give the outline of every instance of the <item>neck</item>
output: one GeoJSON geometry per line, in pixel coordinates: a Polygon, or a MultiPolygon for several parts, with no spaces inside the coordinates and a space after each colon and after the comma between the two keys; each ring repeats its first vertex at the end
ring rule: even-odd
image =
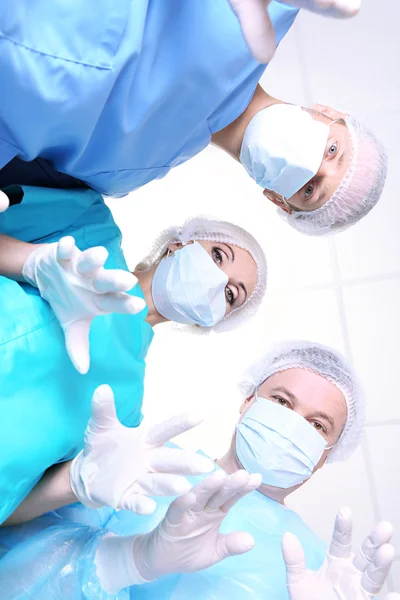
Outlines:
{"type": "Polygon", "coordinates": [[[164,317],[158,313],[155,307],[152,295],[152,283],[156,266],[146,271],[135,271],[133,274],[137,277],[139,285],[144,295],[148,310],[146,321],[153,327],[158,324],[164,322],[169,321],[164,317]]]}
{"type": "Polygon", "coordinates": [[[244,135],[247,127],[251,119],[260,111],[274,104],[283,102],[269,95],[258,84],[255,93],[247,108],[238,118],[225,128],[212,135],[212,143],[226,152],[237,161],[239,161],[240,153],[244,135]]]}
{"type": "MultiPolygon", "coordinates": [[[[227,473],[230,474],[244,468],[238,459],[235,450],[235,437],[234,435],[230,447],[227,453],[215,461],[218,466],[227,473]]],[[[283,505],[285,504],[285,500],[291,491],[275,487],[262,484],[257,491],[275,501],[283,505]]]]}

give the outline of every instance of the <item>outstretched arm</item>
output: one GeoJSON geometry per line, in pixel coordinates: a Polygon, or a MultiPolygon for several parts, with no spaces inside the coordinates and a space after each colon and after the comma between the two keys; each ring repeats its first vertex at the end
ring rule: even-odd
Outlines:
{"type": "Polygon", "coordinates": [[[42,478],[9,518],[3,523],[0,526],[17,525],[31,520],[41,515],[72,503],[77,502],[77,498],[73,493],[70,486],[70,469],[71,461],[58,464],[48,469],[42,478]]]}
{"type": "MultiPolygon", "coordinates": [[[[268,15],[267,10],[270,0],[229,0],[233,10],[238,18],[245,38],[250,49],[256,60],[262,63],[266,63],[270,61],[275,51],[275,33],[271,22],[268,15]]],[[[353,16],[359,12],[361,4],[361,0],[280,0],[282,3],[330,17],[341,18],[348,18],[353,16]]]]}

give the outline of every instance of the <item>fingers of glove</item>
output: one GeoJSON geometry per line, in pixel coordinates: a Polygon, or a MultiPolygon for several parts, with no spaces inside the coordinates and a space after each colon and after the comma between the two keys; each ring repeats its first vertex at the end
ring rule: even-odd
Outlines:
{"type": "Polygon", "coordinates": [[[369,564],[361,579],[361,586],[364,591],[374,596],[375,594],[379,593],[386,580],[395,556],[395,548],[390,544],[385,544],[379,548],[375,554],[373,561],[369,564]]]}
{"type": "Polygon", "coordinates": [[[202,416],[191,413],[183,413],[185,414],[176,415],[164,421],[153,426],[147,433],[146,440],[149,445],[159,446],[164,444],[173,438],[199,425],[203,420],[202,416]]]}
{"type": "Polygon", "coordinates": [[[0,190],[0,213],[6,211],[9,206],[9,200],[8,196],[4,192],[0,190]]]}
{"type": "Polygon", "coordinates": [[[329,555],[338,558],[348,558],[351,556],[352,540],[352,514],[350,508],[341,508],[336,517],[332,538],[329,550],[329,555]]]}
{"type": "Polygon", "coordinates": [[[123,314],[136,314],[141,311],[145,306],[144,299],[123,293],[110,293],[100,295],[95,298],[96,304],[100,310],[106,313],[111,313],[115,312],[123,314]]]}
{"type": "Polygon", "coordinates": [[[276,39],[275,32],[267,11],[269,0],[230,0],[231,7],[237,16],[244,36],[249,48],[253,55],[259,62],[264,63],[268,62],[272,57],[275,51],[276,43],[276,39]]]}
{"type": "Polygon", "coordinates": [[[291,533],[284,533],[282,540],[282,550],[286,568],[287,584],[289,586],[297,584],[306,573],[306,565],[303,547],[297,537],[291,533]]]}
{"type": "Polygon", "coordinates": [[[117,292],[127,292],[133,288],[137,283],[137,278],[130,272],[119,269],[107,269],[101,268],[96,273],[93,279],[94,288],[100,293],[117,292]]]}
{"type": "Polygon", "coordinates": [[[100,246],[90,248],[79,253],[76,260],[76,268],[78,273],[82,275],[86,275],[91,274],[99,269],[103,267],[108,257],[108,252],[105,247],[100,246]]]}
{"type": "Polygon", "coordinates": [[[91,421],[95,424],[97,428],[102,428],[107,429],[115,427],[116,424],[120,425],[117,415],[116,410],[113,391],[109,385],[104,384],[96,388],[92,397],[91,414],[91,421]]]}
{"type": "Polygon", "coordinates": [[[223,484],[209,500],[207,504],[206,508],[212,510],[219,509],[234,496],[244,491],[249,481],[249,474],[244,470],[239,470],[231,475],[227,476],[223,484]]]}
{"type": "Polygon", "coordinates": [[[217,543],[217,550],[218,562],[228,557],[243,554],[251,550],[255,546],[254,538],[246,532],[234,532],[227,534],[220,534],[217,543]]]}
{"type": "Polygon", "coordinates": [[[182,474],[204,474],[213,471],[214,467],[214,463],[210,459],[199,454],[190,452],[177,448],[169,448],[165,446],[153,449],[150,460],[151,469],[155,472],[159,473],[182,474]]]}
{"type": "Polygon", "coordinates": [[[216,471],[211,475],[203,479],[188,493],[176,499],[169,507],[166,517],[166,522],[172,526],[177,526],[182,522],[187,511],[198,512],[204,509],[209,499],[223,484],[226,477],[224,473],[220,471],[216,471]]]}
{"type": "Polygon", "coordinates": [[[192,486],[186,478],[180,475],[174,475],[162,473],[147,473],[139,478],[138,483],[141,489],[145,494],[153,496],[180,496],[187,493],[191,490],[192,486]]]}
{"type": "Polygon", "coordinates": [[[184,518],[188,511],[192,509],[196,502],[196,496],[192,489],[189,493],[179,497],[172,502],[169,507],[165,517],[163,521],[163,525],[165,529],[169,526],[176,527],[182,523],[184,518]]]}
{"type": "Polygon", "coordinates": [[[355,16],[360,11],[361,5],[361,0],[315,0],[314,2],[319,11],[329,11],[332,16],[343,18],[349,18],[355,16]]]}
{"type": "Polygon", "coordinates": [[[90,365],[89,335],[92,319],[80,319],[80,320],[72,322],[63,327],[65,336],[66,349],[71,360],[75,368],[79,373],[84,374],[88,372],[90,365]]]}
{"type": "Polygon", "coordinates": [[[121,509],[128,510],[134,513],[141,515],[148,515],[153,514],[156,509],[157,505],[155,500],[145,495],[141,494],[134,494],[130,495],[124,494],[118,504],[118,508],[121,509]]]}
{"type": "Polygon", "coordinates": [[[262,476],[259,474],[250,474],[248,483],[243,491],[239,492],[228,501],[220,508],[222,512],[226,513],[242,498],[249,493],[261,486],[262,480],[262,476]]]}
{"type": "Polygon", "coordinates": [[[58,262],[63,263],[70,261],[76,256],[77,250],[75,240],[72,236],[65,236],[58,241],[57,246],[56,253],[56,257],[58,262]]]}
{"type": "Polygon", "coordinates": [[[371,533],[364,541],[361,547],[356,554],[353,560],[354,567],[363,573],[373,559],[376,552],[380,546],[390,542],[393,534],[393,526],[388,522],[380,522],[371,533]]]}

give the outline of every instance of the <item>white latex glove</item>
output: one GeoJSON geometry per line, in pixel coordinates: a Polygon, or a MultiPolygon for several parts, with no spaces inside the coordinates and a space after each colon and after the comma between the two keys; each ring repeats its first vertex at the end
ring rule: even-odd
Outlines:
{"type": "Polygon", "coordinates": [[[9,199],[7,195],[2,191],[0,189],[0,213],[4,212],[9,206],[9,199]]]}
{"type": "MultiPolygon", "coordinates": [[[[266,63],[270,61],[274,54],[276,45],[275,33],[267,11],[270,0],[229,0],[232,8],[239,20],[243,34],[250,49],[254,57],[261,63],[266,63]]],[[[361,0],[280,0],[281,2],[298,8],[325,15],[329,17],[344,18],[348,18],[355,15],[359,12],[361,5],[361,0]]]]}
{"type": "Polygon", "coordinates": [[[341,509],[337,516],[330,547],[324,562],[319,571],[310,571],[306,567],[303,549],[298,539],[292,534],[288,533],[283,536],[282,547],[287,573],[287,582],[290,600],[348,600],[372,600],[380,591],[385,582],[395,555],[395,549],[387,542],[391,540],[393,529],[390,523],[384,522],[377,525],[370,535],[364,541],[356,556],[351,552],[352,540],[352,518],[350,509],[341,509]]]}
{"type": "Polygon", "coordinates": [[[95,247],[82,251],[77,248],[73,237],[67,236],[54,243],[39,246],[28,258],[23,266],[22,275],[27,282],[38,288],[42,297],[49,303],[62,327],[65,335],[67,351],[76,369],[83,374],[87,373],[90,365],[89,342],[89,334],[91,323],[96,316],[114,312],[133,314],[140,312],[145,306],[143,299],[125,294],[136,285],[138,279],[131,273],[118,269],[103,269],[109,253],[104,247],[95,247]]]}
{"type": "Polygon", "coordinates": [[[177,448],[168,448],[163,445],[176,436],[198,425],[202,419],[187,414],[171,418],[147,431],[143,424],[135,428],[128,428],[121,424],[117,417],[112,389],[107,385],[102,385],[95,390],[92,401],[92,414],[84,436],[84,448],[72,462],[70,469],[70,484],[73,492],[80,502],[89,507],[96,508],[106,505],[116,509],[126,509],[139,514],[151,514],[156,509],[156,502],[148,496],[173,496],[187,493],[192,486],[182,475],[195,475],[207,473],[214,469],[214,463],[206,457],[177,448]]]}
{"type": "Polygon", "coordinates": [[[250,550],[254,545],[254,540],[250,534],[243,532],[221,534],[219,530],[222,522],[233,505],[246,494],[261,486],[261,475],[257,474],[250,475],[244,471],[239,471],[229,476],[219,471],[204,479],[187,494],[172,502],[165,517],[154,530],[146,534],[123,539],[113,535],[103,539],[96,554],[95,560],[99,577],[105,592],[116,593],[122,588],[131,585],[146,582],[167,574],[194,572],[204,569],[230,556],[241,554],[250,550]]]}

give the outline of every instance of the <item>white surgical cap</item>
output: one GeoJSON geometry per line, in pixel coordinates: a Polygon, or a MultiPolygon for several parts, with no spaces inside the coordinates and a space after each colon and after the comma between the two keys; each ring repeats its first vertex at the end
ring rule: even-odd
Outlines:
{"type": "Polygon", "coordinates": [[[252,235],[240,227],[228,222],[202,217],[189,218],[182,226],[172,226],[162,232],[156,241],[148,257],[138,265],[139,269],[147,268],[156,263],[164,256],[169,244],[173,243],[195,241],[201,240],[232,244],[249,252],[255,263],[257,271],[257,279],[254,291],[246,300],[242,306],[233,309],[217,324],[209,328],[189,326],[191,330],[200,333],[204,333],[211,330],[219,332],[230,330],[236,327],[253,315],[257,311],[266,292],[267,278],[267,265],[265,255],[261,247],[252,235]]]}
{"type": "Polygon", "coordinates": [[[365,419],[365,402],[363,392],[357,378],[348,364],[337,352],[323,345],[307,341],[290,341],[278,345],[267,353],[262,355],[247,371],[240,385],[240,390],[245,398],[251,397],[259,386],[272,375],[278,372],[294,368],[300,368],[307,369],[329,380],[341,391],[345,399],[347,407],[347,420],[343,431],[336,444],[328,455],[327,462],[341,461],[346,459],[353,453],[360,443],[362,436],[365,419]]]}
{"type": "Polygon", "coordinates": [[[312,211],[292,211],[291,215],[279,209],[280,216],[299,232],[313,236],[333,234],[343,231],[363,218],[377,203],[382,193],[387,175],[388,158],[384,148],[371,131],[366,128],[352,117],[346,117],[345,122],[350,134],[352,149],[351,161],[347,171],[333,196],[321,207],[312,211]]]}

